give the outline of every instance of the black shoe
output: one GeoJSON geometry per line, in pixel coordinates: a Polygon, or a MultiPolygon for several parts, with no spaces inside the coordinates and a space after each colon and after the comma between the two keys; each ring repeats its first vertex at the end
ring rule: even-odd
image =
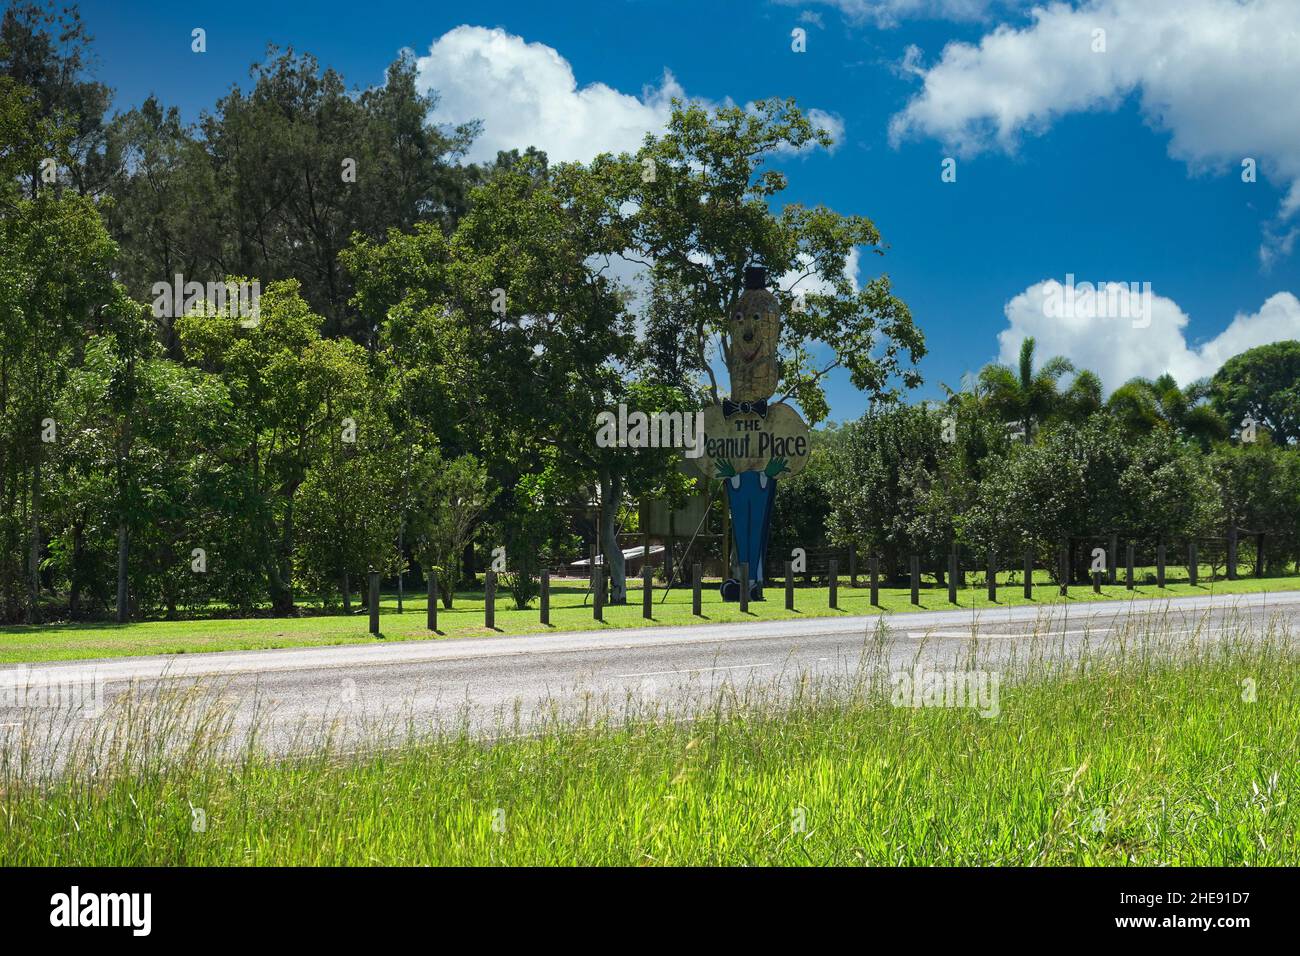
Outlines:
{"type": "Polygon", "coordinates": [[[736,579],[732,578],[723,582],[720,588],[721,595],[724,602],[738,602],[740,597],[740,582],[736,579]]]}

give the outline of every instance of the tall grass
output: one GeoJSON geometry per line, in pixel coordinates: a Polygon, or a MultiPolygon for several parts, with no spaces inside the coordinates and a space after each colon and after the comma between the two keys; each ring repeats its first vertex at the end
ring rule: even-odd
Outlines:
{"type": "Polygon", "coordinates": [[[815,680],[803,674],[703,691],[697,704],[662,705],[635,697],[503,717],[497,734],[488,740],[461,727],[422,733],[407,726],[402,743],[376,735],[359,754],[325,723],[302,734],[292,757],[271,758],[256,736],[239,735],[217,687],[168,688],[123,699],[111,715],[73,731],[54,750],[37,740],[8,746],[0,755],[0,863],[8,865],[410,864],[613,865],[1296,864],[1300,770],[1300,655],[1288,629],[1276,621],[1249,635],[1243,622],[1222,633],[1180,633],[1167,624],[1130,630],[1061,657],[1047,626],[999,659],[974,640],[949,667],[996,667],[1004,677],[998,717],[986,718],[969,709],[894,706],[889,697],[899,654],[881,631],[865,638],[861,659],[840,678],[815,680]]]}

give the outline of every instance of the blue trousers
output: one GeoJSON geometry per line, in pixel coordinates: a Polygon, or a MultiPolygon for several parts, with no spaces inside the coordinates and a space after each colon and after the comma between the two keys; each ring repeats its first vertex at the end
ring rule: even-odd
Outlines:
{"type": "Polygon", "coordinates": [[[765,561],[770,529],[772,508],[775,497],[777,481],[758,471],[748,471],[724,480],[731,517],[733,539],[737,564],[748,563],[750,582],[761,588],[765,579],[765,561]]]}

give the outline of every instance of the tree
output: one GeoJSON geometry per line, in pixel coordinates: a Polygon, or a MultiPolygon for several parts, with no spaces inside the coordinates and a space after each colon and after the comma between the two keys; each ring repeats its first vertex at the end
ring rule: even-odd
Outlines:
{"type": "Polygon", "coordinates": [[[1289,340],[1255,347],[1229,359],[1211,380],[1210,392],[1214,408],[1226,418],[1232,429],[1240,429],[1247,416],[1264,426],[1278,444],[1289,444],[1300,440],[1300,341],[1289,340]]]}
{"type": "Polygon", "coordinates": [[[386,575],[397,571],[402,559],[396,547],[401,515],[394,505],[400,498],[402,479],[401,452],[381,416],[372,414],[358,422],[356,443],[326,443],[322,457],[310,466],[299,489],[296,510],[298,533],[294,558],[296,575],[308,587],[322,593],[337,585],[345,612],[351,610],[352,581],[365,581],[370,568],[386,575]]]}
{"type": "Polygon", "coordinates": [[[371,342],[375,327],[361,327],[347,308],[353,289],[338,256],[357,232],[376,240],[391,228],[408,229],[418,222],[432,222],[448,229],[464,210],[466,186],[475,173],[453,165],[473,138],[473,124],[445,132],[427,120],[438,97],[418,92],[414,56],[406,53],[389,66],[384,85],[354,95],[335,71],[321,68],[313,56],[271,47],[265,62],[252,67],[252,90],[232,89],[202,121],[201,132],[211,174],[195,166],[195,175],[211,176],[216,195],[205,196],[188,187],[182,192],[198,203],[215,203],[222,244],[201,267],[200,281],[229,273],[255,275],[264,282],[297,278],[306,301],[323,317],[325,335],[346,334],[360,341],[371,342]]]}
{"type": "Polygon", "coordinates": [[[847,425],[831,450],[831,473],[826,486],[830,505],[828,527],[831,540],[838,544],[859,543],[883,553],[886,575],[896,580],[904,559],[915,553],[929,563],[946,553],[943,541],[915,536],[916,520],[921,513],[926,495],[938,471],[943,428],[942,415],[933,408],[888,403],[872,407],[859,421],[847,425]]]}
{"type": "Polygon", "coordinates": [[[996,458],[973,504],[960,522],[964,536],[978,545],[1017,555],[1028,546],[1036,551],[1038,561],[1057,575],[1057,549],[1071,538],[1112,534],[1154,541],[1205,534],[1218,519],[1209,474],[1201,456],[1181,438],[1163,429],[1137,439],[1127,439],[1118,425],[1105,414],[1095,414],[1081,426],[1066,424],[1047,430],[1035,444],[1015,446],[1007,458],[996,458]]]}
{"type": "Polygon", "coordinates": [[[1280,566],[1291,560],[1300,560],[1300,452],[1292,447],[1281,447],[1264,435],[1253,443],[1232,444],[1223,443],[1215,447],[1209,462],[1216,482],[1217,496],[1225,524],[1230,527],[1251,529],[1265,532],[1265,561],[1270,568],[1280,566]]]}
{"type": "Polygon", "coordinates": [[[1227,437],[1228,429],[1226,422],[1210,405],[1203,403],[1210,390],[1209,381],[1201,380],[1182,388],[1168,372],[1154,380],[1137,377],[1130,380],[1114,391],[1106,403],[1107,411],[1118,420],[1129,435],[1134,437],[1148,433],[1157,428],[1165,428],[1196,441],[1206,450],[1213,442],[1227,437]]]}
{"type": "MultiPolygon", "coordinates": [[[[182,121],[176,107],[164,108],[153,95],[137,108],[115,117],[108,129],[109,153],[118,161],[108,186],[114,201],[104,210],[108,227],[119,246],[118,275],[131,294],[145,301],[152,300],[155,282],[173,282],[179,273],[185,282],[224,278],[221,224],[218,183],[203,144],[182,121]]],[[[178,316],[159,316],[162,342],[171,358],[180,358],[174,324],[178,316]]]]}
{"type": "Polygon", "coordinates": [[[39,115],[37,94],[0,75],[0,130],[8,147],[0,151],[0,321],[0,500],[3,504],[0,538],[6,558],[0,569],[0,588],[4,595],[6,617],[14,619],[20,602],[29,622],[40,616],[44,467],[52,445],[58,441],[58,423],[50,414],[93,316],[114,296],[110,267],[116,252],[91,199],[70,192],[36,187],[34,196],[23,195],[20,178],[47,157],[70,163],[71,130],[39,115]],[[25,573],[13,558],[25,538],[27,556],[25,573]],[[26,596],[19,598],[24,577],[26,596]]]}
{"type": "Polygon", "coordinates": [[[843,441],[848,430],[832,423],[810,432],[811,452],[806,469],[798,475],[784,479],[773,504],[771,523],[771,554],[789,554],[793,548],[800,547],[810,550],[830,544],[829,531],[832,506],[831,491],[835,473],[835,451],[843,441]]]}
{"type": "Polygon", "coordinates": [[[192,549],[219,554],[205,452],[218,444],[223,422],[229,419],[228,395],[214,378],[160,358],[145,308],[127,299],[119,286],[108,325],[87,342],[83,363],[72,371],[59,399],[57,419],[65,424],[65,440],[56,446],[58,480],[51,496],[51,559],[69,584],[69,613],[78,617],[84,594],[99,607],[115,602],[121,620],[134,610],[163,607],[171,617],[180,603],[202,604],[215,594],[209,584],[225,570],[215,561],[210,569],[204,557],[195,571],[192,549]],[[100,582],[116,577],[113,596],[100,582]]]}
{"type": "Polygon", "coordinates": [[[412,528],[416,555],[427,574],[438,574],[440,581],[440,596],[446,609],[453,607],[455,586],[459,582],[461,556],[476,525],[497,493],[490,487],[486,468],[470,454],[447,460],[433,451],[419,463],[414,486],[418,490],[412,517],[412,528]]]}
{"type": "MultiPolygon", "coordinates": [[[[425,225],[408,234],[391,233],[383,245],[361,240],[344,257],[358,283],[357,304],[369,322],[392,321],[391,335],[409,337],[428,353],[455,354],[451,373],[465,388],[442,392],[456,407],[457,434],[445,436],[451,448],[479,453],[502,488],[514,489],[523,475],[540,472],[539,461],[554,460],[575,483],[596,482],[601,503],[600,540],[611,570],[612,602],[625,601],[621,548],[617,547],[616,532],[626,493],[649,482],[669,466],[669,456],[599,446],[595,421],[599,413],[636,400],[638,378],[629,372],[636,358],[636,344],[623,293],[599,264],[621,247],[604,182],[578,163],[551,168],[535,154],[500,168],[472,194],[473,204],[450,238],[425,225]],[[553,459],[542,455],[547,448],[560,453],[553,459]]],[[[503,513],[511,510],[510,491],[497,503],[503,513]]]]}
{"type": "Polygon", "coordinates": [[[321,338],[322,317],[310,310],[295,280],[272,283],[261,296],[259,325],[246,329],[236,317],[204,306],[185,315],[177,326],[186,361],[219,377],[230,393],[233,412],[231,444],[222,454],[222,467],[234,473],[231,491],[245,502],[234,509],[249,525],[232,540],[248,552],[247,560],[264,574],[274,609],[281,614],[294,610],[295,511],[297,496],[312,464],[321,460],[333,444],[354,442],[373,398],[366,351],[352,342],[321,338]]]}
{"type": "Polygon", "coordinates": [[[989,406],[1006,422],[1019,422],[1023,440],[1026,444],[1032,441],[1034,428],[1047,420],[1058,411],[1063,400],[1057,388],[1062,377],[1075,371],[1073,364],[1066,358],[1058,356],[1048,359],[1038,370],[1034,371],[1034,356],[1036,343],[1033,337],[1026,337],[1021,344],[1018,363],[1015,369],[996,363],[985,366],[979,373],[979,383],[986,393],[989,406]]]}
{"type": "MultiPolygon", "coordinates": [[[[8,6],[0,20],[0,74],[32,93],[32,117],[35,122],[57,124],[66,132],[65,149],[57,154],[62,177],[82,196],[98,196],[107,182],[112,163],[107,153],[107,133],[104,120],[111,94],[107,87],[86,77],[92,60],[89,35],[74,5],[48,10],[36,2],[18,2],[8,6]]],[[[23,170],[30,198],[35,196],[42,185],[40,160],[46,157],[29,156],[23,170]]]]}
{"type": "Polygon", "coordinates": [[[692,358],[692,371],[709,382],[709,397],[716,402],[720,396],[710,353],[716,338],[727,349],[727,307],[742,292],[745,267],[759,264],[784,281],[775,291],[782,303],[782,364],[778,391],[798,403],[811,424],[824,419],[828,411],[822,383],[833,368],[845,367],[854,385],[876,400],[894,393],[896,383],[911,388],[921,382],[914,366],[926,348],[905,304],[893,294],[888,275],[876,276],[859,288],[849,269],[851,254],[860,247],[883,255],[881,235],[869,218],[790,203],[776,211],[771,207],[789,183],[783,171],[765,167],[786,152],[831,145],[831,135],[815,126],[792,100],[766,99],[749,107],[707,108],[675,101],[664,133],[647,135],[638,153],[596,157],[591,172],[602,180],[606,214],[623,241],[617,254],[642,265],[689,293],[674,319],[677,336],[692,358]],[[833,358],[818,363],[813,348],[819,343],[828,346],[833,358]]]}

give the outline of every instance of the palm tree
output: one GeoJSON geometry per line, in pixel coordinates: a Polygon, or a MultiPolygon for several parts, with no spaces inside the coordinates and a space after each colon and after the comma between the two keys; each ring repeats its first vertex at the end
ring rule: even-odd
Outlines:
{"type": "Polygon", "coordinates": [[[1209,379],[1201,379],[1181,388],[1171,374],[1166,373],[1153,380],[1136,376],[1117,389],[1106,403],[1107,410],[1119,421],[1130,435],[1146,434],[1159,427],[1167,428],[1196,441],[1205,449],[1213,440],[1225,438],[1229,431],[1226,420],[1204,401],[1209,395],[1209,379]]]}
{"type": "MultiPolygon", "coordinates": [[[[1075,371],[1073,364],[1063,356],[1054,356],[1034,372],[1035,339],[1027,336],[1020,347],[1018,369],[996,363],[985,366],[979,374],[979,381],[988,397],[989,406],[1006,421],[1019,421],[1023,428],[1023,441],[1030,442],[1033,428],[1061,409],[1064,400],[1058,389],[1059,380],[1065,375],[1075,371]]],[[[1075,397],[1081,405],[1087,405],[1088,390],[1096,383],[1096,375],[1082,373],[1079,377],[1090,376],[1075,397]]],[[[1099,386],[1096,394],[1099,405],[1099,386]]]]}

